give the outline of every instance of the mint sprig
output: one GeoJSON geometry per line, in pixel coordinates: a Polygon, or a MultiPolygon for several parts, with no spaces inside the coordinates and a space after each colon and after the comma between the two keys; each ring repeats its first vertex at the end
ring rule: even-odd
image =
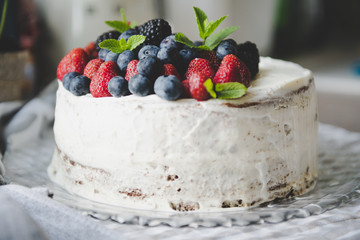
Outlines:
{"type": "Polygon", "coordinates": [[[194,48],[202,50],[211,50],[215,49],[218,44],[224,39],[239,28],[236,26],[228,27],[214,34],[213,33],[217,28],[228,16],[221,17],[215,21],[210,21],[205,13],[201,9],[197,7],[193,7],[195,14],[198,27],[199,33],[200,38],[203,39],[204,44],[200,46],[197,46],[183,34],[179,33],[175,35],[175,40],[186,45],[191,48],[194,48]]]}
{"type": "Polygon", "coordinates": [[[244,85],[238,82],[218,83],[215,85],[215,89],[212,80],[208,79],[204,82],[204,86],[209,93],[212,98],[223,99],[234,99],[239,98],[245,95],[247,91],[247,87],[244,85]]]}
{"type": "Polygon", "coordinates": [[[100,48],[104,48],[109,50],[115,53],[119,53],[119,54],[126,50],[130,50],[131,51],[133,50],[145,41],[146,37],[141,35],[132,35],[126,42],[126,40],[122,38],[119,40],[113,39],[109,39],[102,41],[99,45],[100,48]]]}
{"type": "Polygon", "coordinates": [[[130,22],[130,25],[129,25],[125,15],[125,12],[123,8],[122,9],[121,7],[120,12],[122,19],[122,21],[117,20],[111,21],[105,21],[105,22],[107,25],[121,33],[122,33],[130,29],[135,27],[136,25],[136,23],[134,22],[130,22]]]}

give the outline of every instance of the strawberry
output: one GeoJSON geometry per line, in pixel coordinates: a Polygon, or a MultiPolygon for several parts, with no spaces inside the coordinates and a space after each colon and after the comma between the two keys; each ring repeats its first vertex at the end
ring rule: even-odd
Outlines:
{"type": "Polygon", "coordinates": [[[200,51],[200,53],[199,53],[201,58],[207,59],[214,70],[215,72],[219,68],[221,60],[220,62],[219,58],[216,55],[216,51],[214,50],[210,51],[200,51]]]}
{"type": "Polygon", "coordinates": [[[215,73],[208,60],[201,58],[194,58],[189,64],[187,71],[185,75],[185,78],[190,80],[191,75],[196,72],[199,72],[205,75],[206,78],[213,78],[215,73]]]}
{"type": "Polygon", "coordinates": [[[96,74],[93,78],[90,83],[90,92],[93,97],[106,97],[111,96],[111,95],[108,90],[108,84],[109,80],[115,76],[116,76],[120,75],[120,71],[116,64],[112,61],[108,61],[101,64],[96,74]]]}
{"type": "Polygon", "coordinates": [[[191,98],[190,87],[189,83],[189,79],[185,79],[187,80],[182,81],[183,88],[183,92],[182,97],[185,98],[191,98]]]}
{"type": "Polygon", "coordinates": [[[73,49],[63,57],[59,64],[57,68],[57,78],[62,81],[63,76],[67,73],[72,72],[77,72],[83,75],[83,71],[86,65],[89,60],[89,58],[85,51],[81,48],[76,48],[74,49],[73,49]]]}
{"type": "Polygon", "coordinates": [[[210,98],[210,95],[206,89],[204,85],[204,83],[208,78],[203,73],[199,72],[195,72],[190,76],[189,81],[190,93],[193,98],[199,101],[204,100],[206,100],[210,98]]]}
{"type": "Polygon", "coordinates": [[[221,62],[220,66],[215,75],[213,81],[214,84],[220,83],[233,82],[238,82],[243,84],[247,87],[249,86],[250,82],[251,75],[249,70],[247,66],[233,54],[229,54],[225,56],[221,62]]]}
{"type": "Polygon", "coordinates": [[[101,59],[97,58],[97,59],[90,60],[86,66],[84,70],[83,76],[84,75],[90,79],[94,79],[93,78],[96,74],[101,65],[104,61],[101,59]]]}
{"type": "Polygon", "coordinates": [[[180,75],[174,65],[170,64],[164,64],[164,74],[162,75],[172,75],[176,76],[181,82],[182,79],[180,75]]]}
{"type": "Polygon", "coordinates": [[[95,42],[90,42],[84,49],[84,50],[88,55],[90,59],[94,59],[98,57],[98,52],[96,51],[96,47],[95,42]]]}
{"type": "Polygon", "coordinates": [[[139,73],[137,69],[137,65],[139,61],[140,60],[132,60],[132,62],[131,60],[127,66],[125,77],[126,80],[128,81],[134,76],[138,74],[139,74],[139,73]]]}

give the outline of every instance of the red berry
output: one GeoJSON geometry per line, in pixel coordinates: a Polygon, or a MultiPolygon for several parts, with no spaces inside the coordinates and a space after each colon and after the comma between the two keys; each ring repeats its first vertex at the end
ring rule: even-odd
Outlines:
{"type": "Polygon", "coordinates": [[[201,58],[207,59],[214,70],[215,70],[216,72],[219,67],[221,62],[217,56],[216,55],[216,51],[214,50],[210,51],[202,51],[199,53],[201,58]]]}
{"type": "Polygon", "coordinates": [[[96,74],[101,65],[104,61],[102,59],[96,58],[98,59],[94,59],[90,61],[89,61],[84,70],[83,76],[84,75],[90,79],[94,79],[93,78],[96,74]]]}
{"type": "Polygon", "coordinates": [[[180,75],[174,65],[170,64],[164,64],[164,74],[162,75],[172,75],[176,76],[181,82],[182,79],[180,75]]]}
{"type": "Polygon", "coordinates": [[[63,76],[68,73],[71,72],[77,72],[83,75],[83,71],[86,65],[89,60],[89,58],[85,51],[81,48],[76,48],[74,49],[73,49],[63,57],[59,64],[57,68],[57,78],[62,81],[63,76]]]}
{"type": "Polygon", "coordinates": [[[132,62],[131,60],[127,66],[125,78],[128,81],[134,76],[140,73],[137,70],[137,65],[139,61],[140,60],[132,60],[132,62]]]}
{"type": "Polygon", "coordinates": [[[96,47],[95,42],[90,42],[84,49],[84,50],[88,55],[90,59],[94,59],[98,57],[98,52],[96,51],[96,47]]]}
{"type": "Polygon", "coordinates": [[[204,100],[206,100],[210,98],[210,95],[206,89],[204,85],[204,83],[208,78],[203,73],[199,72],[194,72],[189,79],[190,93],[193,98],[199,101],[204,100]]]}
{"type": "Polygon", "coordinates": [[[247,66],[240,60],[234,55],[230,54],[229,54],[225,56],[221,62],[220,66],[215,75],[213,80],[214,84],[219,83],[234,82],[238,82],[243,84],[247,87],[249,86],[251,78],[251,74],[247,66]]]}
{"type": "Polygon", "coordinates": [[[182,97],[185,98],[191,98],[190,87],[189,83],[189,79],[185,79],[187,80],[182,81],[183,88],[183,92],[182,97]]]}
{"type": "Polygon", "coordinates": [[[95,76],[91,81],[90,84],[90,93],[91,93],[93,97],[107,97],[112,95],[108,92],[108,84],[109,80],[115,76],[116,76],[120,75],[120,71],[116,64],[115,63],[111,61],[107,61],[107,62],[102,63],[95,76]]]}
{"type": "Polygon", "coordinates": [[[215,73],[208,60],[201,58],[195,58],[190,62],[186,73],[185,76],[186,79],[190,79],[191,75],[196,72],[199,72],[205,75],[205,77],[213,79],[215,73]]]}

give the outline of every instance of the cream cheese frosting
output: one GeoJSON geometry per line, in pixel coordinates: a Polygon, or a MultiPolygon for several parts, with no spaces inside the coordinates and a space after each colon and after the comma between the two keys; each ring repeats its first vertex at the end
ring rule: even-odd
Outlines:
{"type": "Polygon", "coordinates": [[[140,97],[134,95],[118,98],[93,98],[90,94],[79,97],[73,95],[65,89],[60,81],[57,96],[54,130],[57,148],[48,172],[51,179],[72,193],[100,202],[133,208],[167,210],[198,210],[202,211],[217,210],[223,207],[243,207],[254,206],[277,198],[299,195],[311,189],[315,184],[317,176],[317,108],[315,88],[312,73],[296,64],[261,56],[259,66],[260,70],[243,98],[232,100],[211,99],[207,101],[197,101],[193,99],[182,99],[175,101],[166,101],[155,95],[140,97]]]}

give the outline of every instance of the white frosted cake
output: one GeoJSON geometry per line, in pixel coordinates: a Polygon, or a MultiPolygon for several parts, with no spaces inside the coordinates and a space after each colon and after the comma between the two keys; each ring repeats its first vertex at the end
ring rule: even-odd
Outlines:
{"type": "Polygon", "coordinates": [[[216,99],[201,101],[185,98],[174,101],[167,101],[154,94],[143,97],[133,95],[117,98],[111,97],[95,98],[90,94],[75,96],[65,89],[60,81],[57,96],[54,128],[56,148],[48,173],[53,181],[72,193],[102,203],[140,209],[175,210],[186,211],[193,210],[206,211],[229,207],[250,207],[279,198],[291,197],[305,193],[314,187],[317,177],[317,104],[313,77],[311,72],[293,63],[262,57],[259,64],[259,72],[252,81],[244,97],[230,100],[216,99]]]}

